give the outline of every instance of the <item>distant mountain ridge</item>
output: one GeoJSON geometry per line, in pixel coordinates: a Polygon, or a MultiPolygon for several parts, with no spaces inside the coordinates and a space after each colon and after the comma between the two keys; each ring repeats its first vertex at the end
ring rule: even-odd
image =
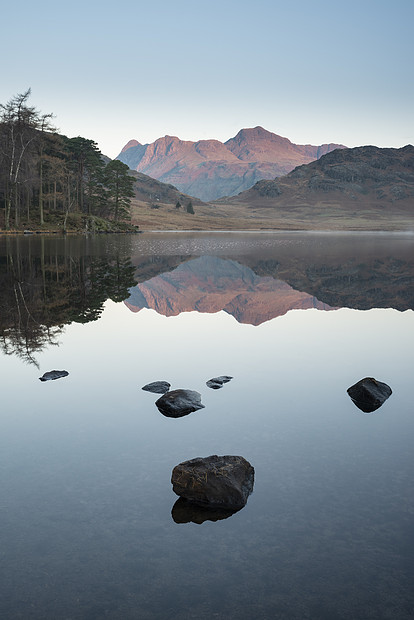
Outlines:
{"type": "Polygon", "coordinates": [[[174,136],[165,136],[150,144],[141,144],[136,140],[131,140],[126,144],[117,158],[131,168],[165,183],[174,185],[182,192],[206,201],[211,201],[222,197],[235,195],[253,186],[257,181],[287,174],[297,166],[308,163],[337,148],[346,148],[339,144],[307,145],[296,145],[289,140],[266,130],[259,126],[240,130],[236,136],[223,143],[218,140],[183,141],[174,136]]]}
{"type": "Polygon", "coordinates": [[[399,149],[368,146],[337,150],[324,155],[318,160],[296,168],[286,176],[272,180],[261,180],[250,189],[233,198],[227,199],[228,203],[246,204],[253,208],[262,207],[280,209],[293,208],[297,205],[313,207],[331,204],[339,204],[344,212],[352,209],[356,216],[361,210],[374,209],[378,212],[401,212],[414,217],[414,146],[408,145],[399,149]]]}

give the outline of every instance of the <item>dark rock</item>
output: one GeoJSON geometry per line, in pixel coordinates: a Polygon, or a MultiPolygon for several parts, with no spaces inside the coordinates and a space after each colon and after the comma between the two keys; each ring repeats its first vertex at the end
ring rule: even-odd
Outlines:
{"type": "Polygon", "coordinates": [[[216,379],[211,379],[205,383],[210,388],[215,390],[220,389],[224,386],[223,382],[216,379]]]}
{"type": "Polygon", "coordinates": [[[51,380],[55,380],[69,375],[69,372],[64,370],[63,371],[55,370],[51,370],[53,371],[45,372],[43,376],[39,378],[42,382],[51,380]]]}
{"type": "Polygon", "coordinates": [[[196,391],[184,389],[179,389],[168,392],[158,399],[155,403],[161,413],[166,416],[176,418],[185,416],[204,407],[204,406],[201,402],[201,395],[196,391]]]}
{"type": "Polygon", "coordinates": [[[165,381],[156,381],[148,384],[142,387],[142,390],[154,393],[160,394],[164,394],[169,391],[171,384],[165,381]]]}
{"type": "Polygon", "coordinates": [[[238,511],[219,507],[212,507],[205,505],[200,505],[180,497],[175,503],[172,509],[171,515],[175,523],[180,524],[192,522],[200,525],[206,521],[210,521],[214,522],[228,518],[238,511]]]}
{"type": "Polygon", "coordinates": [[[207,386],[212,389],[220,389],[226,383],[230,381],[233,377],[229,376],[220,376],[211,379],[205,383],[207,386]]]}
{"type": "Polygon", "coordinates": [[[215,380],[218,380],[222,382],[222,383],[226,383],[230,382],[233,378],[232,376],[221,375],[223,376],[216,377],[215,380]]]}
{"type": "Polygon", "coordinates": [[[272,197],[276,197],[282,194],[282,191],[276,180],[268,180],[264,182],[260,180],[253,186],[253,190],[259,193],[260,196],[272,197]]]}
{"type": "Polygon", "coordinates": [[[373,378],[366,377],[347,389],[347,392],[356,406],[366,413],[370,413],[381,407],[383,403],[387,400],[392,393],[391,389],[388,385],[373,378]]]}
{"type": "Polygon", "coordinates": [[[197,504],[223,508],[231,510],[238,510],[244,506],[253,489],[254,481],[254,468],[242,456],[221,456],[214,455],[204,458],[199,457],[179,464],[173,469],[171,481],[173,485],[173,491],[178,495],[197,504]]]}
{"type": "Polygon", "coordinates": [[[394,186],[390,188],[390,191],[393,197],[394,198],[398,200],[402,199],[407,198],[407,194],[404,187],[398,186],[394,186]]]}

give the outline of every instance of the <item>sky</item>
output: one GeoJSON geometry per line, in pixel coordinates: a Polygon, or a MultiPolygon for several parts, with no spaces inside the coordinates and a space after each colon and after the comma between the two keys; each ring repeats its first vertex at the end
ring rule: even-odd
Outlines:
{"type": "Polygon", "coordinates": [[[293,2],[274,0],[163,0],[110,2],[106,0],[36,1],[23,0],[12,4],[10,0],[1,10],[3,59],[0,77],[0,102],[5,103],[16,94],[32,88],[31,103],[43,113],[54,112],[56,128],[70,137],[79,135],[95,140],[103,153],[114,158],[131,138],[147,144],[164,135],[175,135],[184,140],[217,139],[224,141],[234,136],[241,128],[261,126],[298,144],[342,143],[350,147],[371,144],[383,147],[400,147],[414,142],[414,0],[297,0],[293,2]]]}

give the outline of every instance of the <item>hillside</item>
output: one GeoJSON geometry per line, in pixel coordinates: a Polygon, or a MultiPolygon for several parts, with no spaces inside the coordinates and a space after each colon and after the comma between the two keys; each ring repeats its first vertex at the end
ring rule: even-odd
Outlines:
{"type": "Polygon", "coordinates": [[[319,146],[305,145],[297,145],[260,127],[243,129],[233,138],[224,143],[217,140],[184,141],[175,136],[165,136],[150,144],[141,144],[135,140],[129,141],[117,158],[131,168],[165,183],[174,185],[182,192],[199,198],[204,201],[211,201],[221,197],[234,195],[249,188],[261,179],[269,179],[286,174],[299,165],[307,163],[336,148],[342,148],[341,145],[327,144],[319,146]]]}
{"type": "Polygon", "coordinates": [[[373,228],[389,228],[389,224],[398,220],[403,228],[414,227],[414,146],[408,145],[400,149],[379,148],[372,146],[367,146],[350,149],[338,149],[323,156],[317,161],[298,167],[287,175],[271,181],[262,180],[249,189],[235,197],[224,199],[218,202],[222,207],[227,206],[229,213],[250,213],[251,217],[276,219],[283,224],[298,222],[305,224],[312,221],[315,227],[325,228],[324,222],[330,222],[328,228],[335,227],[334,220],[338,221],[340,228],[368,228],[367,223],[371,222],[373,228]]]}
{"type": "Polygon", "coordinates": [[[144,174],[131,170],[130,174],[136,178],[134,185],[135,200],[143,203],[156,209],[158,203],[163,203],[175,206],[178,200],[184,206],[190,201],[196,205],[203,203],[198,199],[180,192],[177,188],[170,184],[166,184],[144,174]]]}

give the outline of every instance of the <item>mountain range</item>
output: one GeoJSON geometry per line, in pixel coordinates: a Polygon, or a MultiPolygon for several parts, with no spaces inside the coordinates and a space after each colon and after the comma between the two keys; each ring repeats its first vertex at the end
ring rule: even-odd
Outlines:
{"type": "Polygon", "coordinates": [[[141,144],[136,140],[131,140],[126,144],[117,158],[132,169],[165,183],[175,186],[179,191],[206,201],[212,201],[222,197],[235,195],[251,187],[259,180],[270,179],[287,174],[297,166],[308,163],[337,148],[346,148],[339,144],[307,145],[298,145],[285,138],[259,127],[241,129],[236,136],[223,143],[217,140],[184,141],[175,136],[165,136],[150,144],[141,144]]]}
{"type": "Polygon", "coordinates": [[[391,218],[398,215],[413,219],[414,213],[414,146],[408,145],[399,149],[368,146],[346,149],[338,149],[323,156],[317,161],[298,167],[284,177],[271,180],[261,180],[250,189],[232,198],[224,199],[221,204],[244,206],[252,210],[275,211],[281,214],[289,212],[290,216],[300,212],[303,218],[306,211],[316,220],[334,214],[335,209],[341,214],[357,218],[361,214],[372,219],[374,224],[377,217],[391,218]]]}

